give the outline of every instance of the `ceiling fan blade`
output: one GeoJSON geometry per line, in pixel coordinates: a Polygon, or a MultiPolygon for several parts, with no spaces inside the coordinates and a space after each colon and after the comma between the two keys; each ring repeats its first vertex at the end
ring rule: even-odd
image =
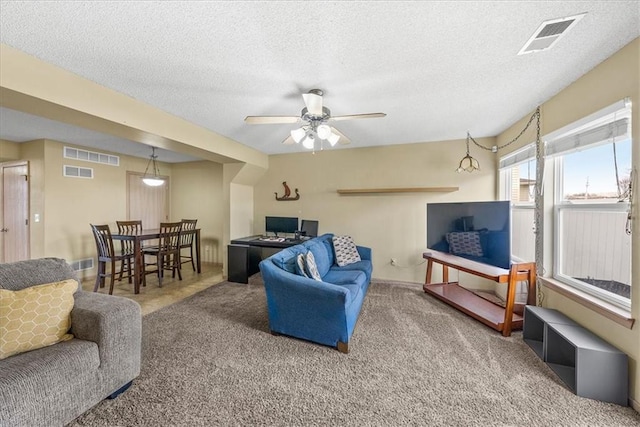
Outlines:
{"type": "Polygon", "coordinates": [[[248,116],[244,119],[247,124],[280,124],[297,123],[301,117],[295,116],[248,116]]]}
{"type": "Polygon", "coordinates": [[[381,118],[386,116],[386,114],[384,113],[367,113],[365,114],[344,115],[342,116],[333,116],[329,119],[335,121],[348,120],[356,119],[369,118],[381,118]]]}
{"type": "Polygon", "coordinates": [[[291,145],[295,144],[295,140],[293,139],[291,135],[290,135],[281,143],[284,145],[291,145]]]}
{"type": "Polygon", "coordinates": [[[340,136],[340,139],[338,140],[338,144],[345,145],[350,144],[351,142],[349,138],[348,138],[341,132],[335,128],[333,127],[331,127],[331,131],[336,134],[340,136]]]}
{"type": "Polygon", "coordinates": [[[323,116],[323,108],[322,110],[323,105],[322,96],[315,93],[307,93],[302,95],[307,109],[309,114],[316,116],[323,116]]]}

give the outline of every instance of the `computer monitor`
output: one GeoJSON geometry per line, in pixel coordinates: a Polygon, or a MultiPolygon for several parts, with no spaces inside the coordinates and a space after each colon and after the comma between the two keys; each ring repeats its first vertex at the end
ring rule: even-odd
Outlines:
{"type": "Polygon", "coordinates": [[[298,217],[285,217],[265,216],[265,230],[267,233],[272,232],[277,236],[279,232],[280,233],[295,233],[298,229],[298,217]]]}
{"type": "Polygon", "coordinates": [[[314,220],[307,220],[303,219],[301,222],[301,226],[300,231],[304,233],[302,234],[309,237],[317,237],[318,233],[318,221],[314,220]]]}

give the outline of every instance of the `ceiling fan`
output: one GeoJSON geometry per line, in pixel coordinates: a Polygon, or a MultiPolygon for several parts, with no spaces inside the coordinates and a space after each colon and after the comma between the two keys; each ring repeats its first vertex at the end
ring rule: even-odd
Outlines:
{"type": "Polygon", "coordinates": [[[306,149],[314,149],[316,146],[316,140],[320,141],[320,149],[324,140],[332,146],[339,142],[344,145],[350,143],[350,140],[342,133],[333,127],[328,125],[327,122],[366,118],[374,118],[385,117],[386,113],[372,113],[337,116],[331,116],[330,110],[323,105],[323,91],[319,89],[311,89],[308,93],[302,94],[303,99],[306,107],[302,109],[300,116],[247,116],[244,121],[249,124],[269,124],[304,123],[301,127],[291,131],[290,134],[282,143],[286,145],[298,144],[301,143],[306,149]]]}

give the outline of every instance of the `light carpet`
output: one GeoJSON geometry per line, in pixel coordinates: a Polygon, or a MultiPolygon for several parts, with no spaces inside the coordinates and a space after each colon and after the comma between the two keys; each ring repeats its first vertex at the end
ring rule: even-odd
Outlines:
{"type": "Polygon", "coordinates": [[[73,426],[233,426],[262,425],[297,426],[320,425],[370,426],[420,425],[451,426],[639,426],[640,415],[632,409],[579,397],[570,392],[522,340],[520,331],[507,338],[425,294],[419,284],[373,282],[367,295],[347,355],[320,345],[269,333],[265,294],[260,277],[256,274],[248,285],[224,282],[143,318],[143,370],[131,388],[115,400],[105,400],[76,420],[73,426]]]}

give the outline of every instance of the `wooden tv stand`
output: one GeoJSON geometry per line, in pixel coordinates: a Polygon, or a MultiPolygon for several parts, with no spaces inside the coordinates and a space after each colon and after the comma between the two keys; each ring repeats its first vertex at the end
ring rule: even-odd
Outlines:
{"type": "Polygon", "coordinates": [[[528,293],[527,304],[535,306],[535,294],[536,278],[535,263],[526,263],[512,264],[510,270],[474,261],[448,253],[433,251],[423,253],[423,258],[427,259],[427,269],[424,287],[424,291],[498,331],[505,337],[510,336],[512,329],[521,329],[523,325],[522,313],[518,314],[514,312],[515,304],[516,284],[520,281],[528,281],[528,293]],[[461,286],[456,282],[449,282],[448,273],[448,267],[497,282],[507,284],[507,299],[504,308],[477,295],[461,286]],[[434,262],[442,265],[443,282],[433,284],[431,281],[434,262]]]}

